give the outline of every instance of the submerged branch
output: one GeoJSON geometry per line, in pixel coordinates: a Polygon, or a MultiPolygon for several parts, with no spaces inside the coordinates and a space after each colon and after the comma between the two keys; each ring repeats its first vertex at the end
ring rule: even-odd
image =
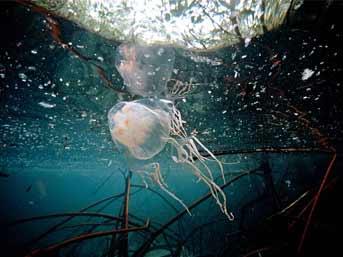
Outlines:
{"type": "MultiPolygon", "coordinates": [[[[131,181],[131,173],[130,171],[126,178],[125,197],[124,201],[123,220],[121,228],[123,230],[128,229],[129,215],[129,201],[130,197],[131,181]]],[[[119,252],[119,256],[128,257],[128,233],[123,233],[123,234],[119,240],[120,241],[119,252]]]]}
{"type": "Polygon", "coordinates": [[[44,249],[40,249],[32,251],[29,255],[25,256],[27,257],[31,257],[44,256],[49,252],[53,252],[73,243],[74,243],[90,239],[95,238],[106,236],[114,234],[120,234],[143,230],[147,229],[149,226],[149,219],[144,226],[127,228],[123,229],[118,229],[107,231],[97,232],[85,234],[72,238],[48,247],[44,249]]]}
{"type": "Polygon", "coordinates": [[[314,212],[315,209],[317,205],[321,194],[324,189],[326,182],[331,172],[333,166],[335,162],[337,155],[338,154],[334,153],[332,158],[328,166],[321,183],[317,193],[316,194],[313,201],[312,207],[310,210],[310,212],[306,222],[304,230],[301,237],[297,252],[299,255],[302,251],[303,246],[308,230],[311,223],[314,212]]]}
{"type": "MultiPolygon", "coordinates": [[[[333,150],[329,149],[325,148],[326,149],[320,148],[280,148],[268,147],[266,148],[247,149],[237,150],[213,150],[212,153],[216,156],[229,155],[240,154],[244,154],[265,153],[313,153],[317,152],[318,153],[322,153],[331,154],[333,150]]],[[[209,157],[208,153],[202,152],[201,153],[203,157],[209,157]]]]}
{"type": "Polygon", "coordinates": [[[52,214],[48,215],[38,216],[28,218],[17,220],[14,221],[5,225],[7,227],[9,227],[14,226],[19,224],[33,221],[46,219],[63,217],[68,216],[74,217],[77,216],[97,217],[114,220],[119,221],[123,221],[123,219],[119,217],[113,216],[106,214],[90,212],[68,212],[66,213],[52,214]]]}
{"type": "Polygon", "coordinates": [[[147,190],[150,191],[158,196],[172,209],[177,213],[179,212],[177,208],[169,201],[168,200],[167,198],[157,191],[149,187],[143,186],[145,185],[132,184],[131,186],[133,187],[142,188],[147,190]]]}

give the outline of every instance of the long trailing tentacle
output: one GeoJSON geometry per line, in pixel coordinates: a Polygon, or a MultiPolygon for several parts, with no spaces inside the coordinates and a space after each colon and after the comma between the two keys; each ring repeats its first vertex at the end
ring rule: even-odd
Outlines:
{"type": "MultiPolygon", "coordinates": [[[[174,146],[177,150],[178,154],[178,157],[174,157],[173,160],[178,163],[183,163],[187,164],[192,168],[193,174],[197,177],[207,185],[213,197],[223,213],[227,216],[229,220],[233,220],[235,218],[234,217],[231,211],[230,213],[227,208],[227,201],[226,196],[224,192],[213,180],[214,179],[210,177],[208,177],[195,165],[194,160],[191,160],[187,157],[190,155],[186,154],[186,155],[182,153],[182,152],[186,151],[183,146],[178,143],[174,138],[170,138],[170,141],[174,146]]],[[[211,172],[208,166],[204,163],[202,163],[208,172],[211,173],[211,172]]]]}
{"type": "MultiPolygon", "coordinates": [[[[188,161],[195,165],[195,160],[198,159],[199,161],[203,166],[207,172],[209,179],[213,181],[214,180],[211,169],[208,166],[202,157],[191,138],[190,138],[184,146],[188,149],[189,154],[189,158],[185,160],[185,162],[189,162],[188,161]]],[[[218,195],[216,191],[214,191],[215,196],[218,197],[218,195]]],[[[198,177],[199,180],[201,180],[201,177],[198,177]]],[[[205,176],[203,173],[201,174],[204,176],[205,176]]]]}
{"type": "Polygon", "coordinates": [[[234,220],[234,217],[233,213],[228,211],[227,206],[227,201],[226,196],[223,190],[212,180],[203,175],[199,168],[194,165],[194,164],[190,162],[186,162],[193,168],[194,174],[200,178],[210,189],[211,193],[217,204],[220,208],[223,213],[227,216],[229,220],[234,220]]]}
{"type": "Polygon", "coordinates": [[[212,160],[213,160],[217,163],[220,169],[224,184],[226,181],[225,179],[223,165],[207,147],[205,147],[197,137],[193,135],[189,137],[188,136],[183,126],[185,122],[182,118],[180,111],[173,104],[172,111],[172,120],[171,125],[172,131],[171,129],[172,134],[176,135],[184,140],[185,139],[191,149],[190,150],[190,155],[194,154],[199,161],[210,160],[211,160],[211,159],[203,157],[199,152],[199,151],[194,141],[207,153],[211,156],[212,160]]]}
{"type": "Polygon", "coordinates": [[[193,138],[199,146],[203,149],[211,156],[213,160],[217,162],[217,163],[220,168],[221,173],[223,180],[224,183],[226,183],[226,180],[225,179],[223,166],[222,164],[208,148],[204,146],[198,138],[194,136],[192,136],[192,140],[193,138]]]}
{"type": "Polygon", "coordinates": [[[168,185],[165,182],[160,170],[160,166],[159,163],[155,162],[144,166],[142,170],[133,170],[133,171],[138,173],[141,177],[146,187],[148,187],[148,183],[147,183],[145,178],[147,177],[151,179],[154,183],[158,185],[161,189],[184,207],[191,217],[191,213],[185,203],[173,193],[168,189],[168,185]]]}
{"type": "Polygon", "coordinates": [[[192,169],[193,173],[197,178],[205,183],[209,189],[213,197],[223,213],[227,216],[230,221],[234,219],[232,212],[229,212],[227,208],[227,201],[226,196],[224,192],[214,181],[211,169],[208,166],[205,161],[210,160],[215,161],[219,166],[222,178],[225,184],[225,179],[223,165],[207,147],[194,135],[188,136],[183,126],[186,122],[182,119],[181,114],[176,108],[177,107],[173,106],[171,114],[172,117],[171,122],[171,133],[178,137],[179,141],[172,137],[168,138],[169,142],[177,149],[177,157],[175,156],[172,157],[175,162],[188,164],[192,169]],[[213,159],[206,158],[201,155],[198,149],[199,146],[203,150],[213,159]],[[207,175],[196,165],[195,160],[199,160],[205,171],[207,175]]]}
{"type": "Polygon", "coordinates": [[[171,116],[172,114],[171,121],[172,119],[171,126],[171,131],[173,135],[178,136],[181,138],[188,138],[187,133],[184,128],[183,124],[186,123],[182,118],[181,115],[180,111],[178,111],[174,104],[172,107],[172,111],[171,116]]]}
{"type": "Polygon", "coordinates": [[[153,178],[155,181],[160,187],[163,191],[164,191],[174,199],[180,203],[186,210],[191,217],[192,215],[188,208],[180,198],[179,198],[173,193],[169,190],[168,191],[167,186],[164,181],[160,171],[159,164],[158,166],[153,174],[154,177],[153,178]]]}

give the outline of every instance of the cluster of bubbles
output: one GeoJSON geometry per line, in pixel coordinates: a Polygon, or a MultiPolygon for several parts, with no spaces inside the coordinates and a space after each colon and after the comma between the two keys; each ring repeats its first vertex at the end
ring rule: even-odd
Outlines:
{"type": "Polygon", "coordinates": [[[142,176],[144,182],[147,187],[146,178],[150,179],[169,195],[177,201],[190,213],[183,201],[170,191],[162,176],[159,163],[151,160],[165,148],[166,144],[171,144],[176,150],[176,155],[172,155],[173,162],[189,165],[192,172],[199,180],[206,184],[221,210],[232,221],[234,217],[232,213],[228,211],[226,196],[222,189],[215,183],[211,169],[207,162],[215,161],[220,169],[222,177],[225,183],[223,165],[213,154],[195,135],[187,133],[184,127],[185,122],[182,118],[180,111],[176,107],[172,95],[168,94],[167,83],[172,74],[175,57],[174,49],[157,46],[141,46],[133,44],[122,44],[116,50],[116,67],[123,79],[130,93],[144,97],[134,101],[122,101],[113,106],[108,113],[109,126],[112,138],[116,145],[125,151],[128,157],[138,160],[152,161],[132,171],[142,176]],[[207,153],[208,158],[201,155],[201,151],[207,153]]]}

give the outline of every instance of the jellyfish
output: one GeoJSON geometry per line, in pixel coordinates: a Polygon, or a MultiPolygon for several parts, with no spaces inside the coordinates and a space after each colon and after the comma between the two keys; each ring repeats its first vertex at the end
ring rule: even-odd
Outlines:
{"type": "MultiPolygon", "coordinates": [[[[140,160],[149,160],[158,154],[169,144],[176,149],[176,155],[171,156],[172,160],[177,163],[188,165],[191,171],[199,180],[206,184],[220,209],[232,221],[234,218],[233,214],[227,210],[227,201],[226,196],[222,189],[217,185],[213,177],[211,168],[207,164],[208,161],[215,161],[220,169],[222,178],[225,183],[225,179],[222,164],[214,155],[195,135],[187,133],[184,127],[185,122],[182,118],[181,114],[173,102],[168,100],[155,98],[147,98],[134,101],[120,102],[111,108],[108,114],[109,127],[113,141],[129,155],[134,158],[140,160]],[[199,151],[206,151],[211,158],[203,157],[199,151]]],[[[145,182],[144,176],[148,176],[155,182],[167,193],[176,200],[190,213],[187,207],[180,198],[170,191],[162,176],[159,163],[153,161],[138,171],[145,182]]]]}
{"type": "Polygon", "coordinates": [[[127,151],[135,158],[139,160],[145,160],[150,159],[160,152],[164,147],[167,142],[167,139],[170,133],[170,122],[169,113],[163,109],[163,102],[151,99],[142,99],[142,100],[127,102],[120,102],[111,108],[108,114],[109,126],[112,138],[115,143],[120,146],[124,146],[127,151]]]}
{"type": "Polygon", "coordinates": [[[116,62],[116,67],[123,79],[129,92],[133,94],[145,97],[158,96],[162,96],[167,90],[167,83],[172,74],[175,57],[173,49],[162,46],[143,46],[132,44],[122,44],[117,48],[115,60],[116,62]]]}

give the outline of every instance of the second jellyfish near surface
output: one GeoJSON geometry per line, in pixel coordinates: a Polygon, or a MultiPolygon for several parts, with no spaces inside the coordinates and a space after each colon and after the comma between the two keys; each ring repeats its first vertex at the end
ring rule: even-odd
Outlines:
{"type": "MultiPolygon", "coordinates": [[[[207,149],[195,135],[188,135],[183,126],[185,122],[182,118],[180,113],[172,102],[168,100],[152,98],[148,98],[135,101],[118,103],[110,109],[108,116],[109,126],[112,139],[119,147],[124,149],[128,156],[140,160],[149,160],[162,151],[167,143],[171,144],[176,150],[176,155],[171,156],[174,162],[189,165],[192,172],[199,180],[206,184],[221,210],[231,221],[234,218],[232,213],[228,211],[226,196],[222,189],[218,186],[214,180],[211,168],[207,162],[210,161],[215,161],[220,169],[223,181],[225,180],[222,163],[207,149]],[[204,157],[200,154],[200,150],[207,153],[211,158],[204,157]]],[[[170,191],[161,174],[159,162],[152,162],[142,167],[138,170],[133,170],[142,176],[144,183],[147,177],[157,184],[167,193],[181,204],[189,211],[183,201],[170,191]]]]}
{"type": "Polygon", "coordinates": [[[125,44],[125,43],[117,47],[115,61],[116,59],[116,67],[123,79],[129,92],[133,94],[145,97],[156,96],[161,96],[167,91],[167,83],[172,74],[175,57],[174,49],[163,46],[145,46],[133,44],[125,44]]]}

